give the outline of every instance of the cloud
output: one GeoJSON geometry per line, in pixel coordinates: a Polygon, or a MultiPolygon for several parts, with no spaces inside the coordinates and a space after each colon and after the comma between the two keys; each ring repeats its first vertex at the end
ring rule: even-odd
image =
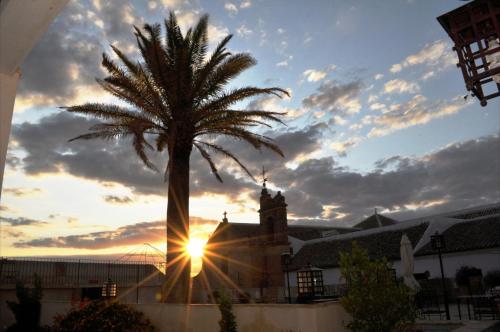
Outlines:
{"type": "Polygon", "coordinates": [[[278,186],[285,189],[283,193],[286,198],[291,219],[308,217],[312,218],[321,216],[327,206],[335,206],[337,213],[345,214],[344,220],[352,224],[371,214],[375,206],[398,218],[406,218],[418,215],[429,214],[496,202],[500,196],[500,186],[498,186],[498,175],[500,171],[500,156],[492,157],[491,152],[500,150],[500,139],[498,135],[494,135],[450,145],[432,153],[418,157],[393,156],[390,160],[383,160],[378,163],[379,169],[363,174],[338,166],[331,157],[307,160],[293,170],[283,169],[273,175],[273,182],[278,186]]]}
{"type": "Polygon", "coordinates": [[[384,92],[388,94],[393,93],[400,93],[398,94],[407,93],[414,93],[419,91],[420,90],[420,86],[416,83],[409,82],[405,80],[401,79],[395,79],[388,81],[384,86],[384,92]]]}
{"type": "Polygon", "coordinates": [[[317,108],[325,111],[343,114],[354,114],[360,112],[361,106],[358,98],[361,91],[362,85],[360,79],[349,83],[344,84],[334,81],[326,81],[322,83],[315,93],[312,94],[302,100],[303,106],[309,108],[317,108]]]}
{"type": "Polygon", "coordinates": [[[312,69],[309,69],[305,71],[304,70],[303,74],[306,78],[308,82],[316,82],[321,80],[326,77],[327,73],[328,72],[316,70],[312,69]]]}
{"type": "Polygon", "coordinates": [[[254,32],[252,30],[247,28],[243,23],[239,28],[236,29],[237,34],[241,37],[245,37],[250,35],[254,32]]]}
{"type": "Polygon", "coordinates": [[[377,80],[379,80],[383,78],[384,76],[383,74],[379,73],[375,75],[374,74],[374,79],[377,80]]]}
{"type": "Polygon", "coordinates": [[[242,9],[246,9],[251,7],[252,6],[252,2],[249,0],[245,0],[243,1],[242,1],[239,7],[242,9]]]}
{"type": "Polygon", "coordinates": [[[224,5],[224,9],[230,13],[231,14],[237,14],[238,12],[238,8],[235,4],[228,2],[227,1],[224,5]]]}
{"type": "Polygon", "coordinates": [[[42,190],[39,188],[24,188],[16,187],[14,188],[3,188],[3,193],[9,195],[17,197],[29,196],[30,195],[41,193],[42,190]]]}
{"type": "Polygon", "coordinates": [[[453,65],[457,62],[455,53],[452,50],[452,46],[448,41],[438,40],[433,43],[427,44],[418,52],[407,57],[400,63],[395,64],[391,66],[390,71],[392,73],[397,73],[404,69],[412,66],[423,65],[436,68],[436,70],[441,71],[453,65]]]}
{"type": "Polygon", "coordinates": [[[282,60],[284,61],[281,61],[277,63],[276,64],[277,67],[288,67],[289,64],[287,60],[282,60]]]}
{"type": "Polygon", "coordinates": [[[229,35],[229,31],[228,28],[220,26],[209,24],[207,30],[209,42],[211,45],[215,45],[228,35],[229,35]]]}
{"type": "Polygon", "coordinates": [[[373,117],[371,122],[374,126],[370,131],[368,136],[383,136],[393,132],[399,130],[413,126],[427,123],[434,119],[450,115],[456,113],[469,104],[460,96],[458,96],[449,101],[439,100],[431,102],[425,97],[421,95],[416,95],[410,100],[403,104],[394,104],[389,106],[389,108],[381,108],[383,114],[379,116],[373,117]]]}
{"type": "MultiPolygon", "coordinates": [[[[26,154],[22,160],[23,170],[30,175],[65,172],[80,177],[105,183],[114,182],[119,183],[133,190],[135,194],[158,195],[166,197],[166,186],[163,180],[163,174],[154,172],[144,167],[127,139],[116,141],[105,141],[97,140],[68,142],[68,140],[78,134],[86,132],[97,121],[61,112],[41,118],[38,123],[25,122],[12,127],[12,136],[26,154]]],[[[191,158],[191,196],[198,196],[206,193],[227,194],[229,188],[235,192],[251,190],[255,188],[248,177],[241,177],[242,173],[234,164],[225,159],[216,161],[228,163],[235,171],[231,172],[220,167],[224,183],[219,183],[210,172],[205,160],[195,151],[191,158]]],[[[313,137],[319,133],[319,127],[307,128],[304,132],[299,130],[274,134],[277,143],[281,145],[288,159],[292,160],[301,152],[308,152],[311,144],[316,144],[313,137]]],[[[245,161],[264,160],[278,164],[286,161],[269,151],[257,151],[241,142],[224,139],[216,142],[226,147],[245,161]],[[245,155],[252,156],[245,159],[245,155]]],[[[151,158],[161,170],[166,164],[166,155],[151,154],[151,158]]],[[[249,104],[250,108],[260,109],[268,100],[259,100],[249,104]]],[[[253,169],[258,172],[262,165],[260,164],[253,169]]]]}
{"type": "Polygon", "coordinates": [[[133,202],[133,199],[127,196],[126,196],[107,195],[103,197],[106,202],[113,204],[129,204],[133,202]]]}
{"type": "Polygon", "coordinates": [[[372,110],[381,110],[387,107],[385,106],[387,105],[380,103],[375,103],[373,104],[372,104],[368,107],[372,110]]]}
{"type": "MultiPolygon", "coordinates": [[[[76,116],[66,112],[59,112],[40,119],[39,123],[33,123],[25,122],[12,127],[12,137],[27,154],[22,160],[23,170],[28,174],[33,175],[45,173],[55,173],[66,172],[77,176],[99,181],[116,182],[124,184],[138,192],[146,194],[166,195],[166,190],[162,178],[162,174],[153,172],[145,168],[133,150],[128,139],[116,141],[105,141],[99,140],[67,142],[71,138],[85,132],[99,121],[76,116]]],[[[160,155],[152,155],[153,159],[160,169],[164,166],[165,158],[160,155]]]]}
{"type": "MultiPolygon", "coordinates": [[[[53,237],[36,239],[16,242],[14,246],[18,248],[47,247],[87,249],[97,250],[115,247],[141,245],[145,243],[152,243],[165,242],[165,221],[156,221],[152,222],[141,222],[134,224],[120,227],[114,230],[108,231],[94,232],[86,234],[53,237]]],[[[190,217],[190,224],[193,229],[209,226],[212,230],[218,221],[196,217],[190,217]]]]}
{"type": "Polygon", "coordinates": [[[9,224],[11,226],[40,226],[48,223],[46,222],[32,219],[21,217],[13,218],[0,216],[0,222],[9,224]]]}
{"type": "MultiPolygon", "coordinates": [[[[26,58],[22,65],[23,74],[19,86],[17,101],[25,99],[40,105],[51,105],[69,100],[76,94],[79,86],[91,84],[96,76],[103,76],[100,67],[101,54],[103,50],[100,37],[101,33],[94,28],[79,29],[89,23],[87,18],[80,19],[77,15],[86,12],[85,8],[78,2],[70,2],[64,9],[26,58]],[[78,73],[78,80],[73,80],[75,69],[78,73]]],[[[16,105],[17,110],[20,105],[16,105]]]]}
{"type": "Polygon", "coordinates": [[[354,136],[344,141],[336,141],[330,144],[331,148],[337,152],[337,153],[340,157],[344,157],[347,155],[346,151],[350,148],[354,147],[360,143],[363,139],[363,138],[358,136],[354,136]]]}

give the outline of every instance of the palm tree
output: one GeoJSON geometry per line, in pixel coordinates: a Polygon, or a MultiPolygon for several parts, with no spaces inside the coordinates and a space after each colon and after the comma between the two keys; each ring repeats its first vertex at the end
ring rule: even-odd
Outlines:
{"type": "Polygon", "coordinates": [[[68,111],[96,118],[104,121],[90,128],[90,132],[76,137],[70,140],[99,138],[108,140],[129,137],[137,154],[147,167],[157,170],[146,154],[146,149],[168,152],[168,162],[165,168],[165,182],[168,177],[167,235],[167,280],[163,295],[164,301],[186,303],[188,299],[190,275],[190,260],[186,257],[184,248],[189,236],[189,184],[190,156],[194,146],[208,163],[214,176],[222,182],[211,154],[216,153],[233,160],[251,177],[249,170],[229,151],[218,144],[215,138],[222,136],[247,142],[257,149],[267,148],[283,156],[282,150],[269,138],[252,132],[248,129],[261,124],[270,127],[267,121],[282,123],[280,119],[283,113],[260,110],[243,110],[231,108],[234,104],[250,97],[266,94],[272,94],[280,97],[289,93],[278,87],[267,88],[249,87],[238,88],[228,91],[224,89],[227,84],[245,70],[256,64],[254,59],[247,53],[232,54],[225,49],[232,36],[228,35],[217,46],[211,55],[207,58],[208,40],[207,36],[208,16],[203,16],[194,28],[190,29],[183,35],[174,14],[170,13],[169,18],[165,20],[166,38],[162,41],[160,24],[144,25],[144,32],[135,27],[135,33],[142,60],[136,63],[115,47],[111,46],[121,63],[117,64],[104,53],[102,64],[109,74],[105,79],[97,81],[103,89],[126,103],[128,107],[112,104],[90,103],[62,108],[68,111]]]}

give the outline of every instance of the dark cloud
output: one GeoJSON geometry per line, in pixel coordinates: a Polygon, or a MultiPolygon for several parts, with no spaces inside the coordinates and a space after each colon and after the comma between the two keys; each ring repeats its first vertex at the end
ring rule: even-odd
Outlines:
{"type": "Polygon", "coordinates": [[[9,224],[11,226],[38,226],[43,225],[48,223],[46,222],[32,219],[21,217],[13,218],[0,216],[0,222],[3,223],[9,224]]]}
{"type": "Polygon", "coordinates": [[[107,196],[104,196],[104,200],[109,203],[116,204],[129,204],[133,202],[133,199],[127,196],[105,195],[107,196]]]}
{"type": "Polygon", "coordinates": [[[340,114],[352,112],[353,105],[349,103],[356,99],[359,95],[363,86],[361,80],[357,80],[344,84],[334,81],[327,81],[322,83],[319,87],[316,92],[304,98],[302,101],[303,106],[309,108],[316,108],[325,111],[340,113],[340,114]]]}
{"type": "MultiPolygon", "coordinates": [[[[25,173],[32,174],[65,171],[74,175],[105,182],[117,182],[134,189],[136,193],[166,195],[167,186],[163,181],[163,174],[154,172],[144,167],[127,140],[113,141],[80,141],[68,142],[68,139],[85,132],[97,121],[62,112],[42,118],[37,124],[27,122],[13,126],[12,136],[28,154],[22,160],[25,173]]],[[[258,151],[243,142],[224,139],[217,141],[238,156],[255,174],[259,174],[262,165],[271,170],[281,168],[286,161],[292,160],[300,154],[314,151],[320,147],[318,140],[324,124],[317,124],[302,131],[298,129],[278,134],[275,141],[284,151],[286,160],[267,150],[258,151]]],[[[235,173],[225,170],[224,165],[237,166],[233,163],[220,163],[220,173],[225,183],[219,183],[212,174],[206,162],[198,152],[193,152],[191,159],[191,194],[197,196],[207,192],[224,194],[257,189],[256,184],[239,170],[235,173]]],[[[159,169],[165,167],[166,155],[150,154],[159,169]]]]}
{"type": "MultiPolygon", "coordinates": [[[[29,174],[37,174],[49,172],[56,173],[62,170],[74,175],[96,180],[121,183],[141,193],[164,195],[166,191],[166,187],[162,180],[163,176],[144,167],[142,163],[136,155],[128,140],[112,141],[93,140],[68,142],[69,139],[87,131],[96,121],[77,116],[65,112],[61,112],[43,118],[36,124],[26,122],[12,127],[12,136],[28,154],[23,160],[24,171],[29,174]]],[[[161,168],[163,164],[160,156],[152,156],[157,165],[161,168]]]]}
{"type": "Polygon", "coordinates": [[[82,86],[92,84],[97,85],[94,78],[106,75],[101,67],[101,53],[110,51],[109,44],[113,44],[128,54],[134,57],[138,55],[135,38],[133,34],[133,25],[142,26],[143,20],[136,16],[134,7],[127,1],[121,1],[118,7],[114,1],[100,1],[101,5],[93,10],[87,1],[70,1],[64,8],[25,60],[22,66],[23,73],[19,88],[19,97],[28,97],[39,94],[48,103],[58,104],[70,102],[75,95],[82,86]]]}
{"type": "Polygon", "coordinates": [[[58,103],[74,95],[78,86],[93,83],[95,77],[103,75],[100,68],[101,54],[104,48],[100,43],[99,32],[96,26],[86,16],[87,11],[82,4],[76,1],[71,1],[62,11],[28,56],[22,65],[23,74],[21,79],[18,93],[20,97],[28,97],[32,95],[43,95],[46,100],[55,99],[58,103]],[[72,71],[78,73],[76,81],[72,77],[72,71]]]}
{"type": "MultiPolygon", "coordinates": [[[[287,155],[284,159],[268,151],[257,151],[242,142],[223,139],[216,141],[238,156],[260,180],[259,175],[263,165],[269,170],[268,176],[272,184],[282,189],[288,203],[292,218],[338,217],[338,220],[355,222],[372,213],[374,207],[393,211],[396,218],[402,218],[495,202],[500,196],[500,157],[491,151],[500,151],[499,136],[495,135],[451,145],[431,154],[418,158],[414,157],[396,156],[378,161],[373,171],[363,174],[340,166],[330,157],[317,159],[299,158],[320,148],[324,123],[299,130],[291,128],[286,131],[271,133],[287,155]],[[295,169],[285,168],[285,163],[295,160],[298,165],[295,169]]],[[[67,139],[85,131],[94,121],[64,113],[59,113],[41,119],[38,124],[24,123],[13,127],[13,137],[26,152],[23,162],[24,170],[30,174],[65,171],[74,175],[96,180],[106,183],[117,182],[129,187],[137,194],[154,194],[166,196],[167,185],[163,182],[163,174],[153,172],[145,168],[125,139],[119,142],[85,141],[68,143],[67,139]]],[[[198,153],[194,152],[191,159],[191,194],[195,196],[211,193],[226,194],[236,200],[241,193],[250,193],[253,200],[258,198],[260,184],[252,182],[242,171],[234,171],[238,166],[227,160],[217,160],[224,183],[220,183],[213,177],[208,166],[198,153]]],[[[160,169],[165,165],[165,158],[157,155],[151,156],[160,169]]]]}
{"type": "Polygon", "coordinates": [[[305,161],[295,170],[284,170],[276,175],[275,180],[278,186],[288,189],[285,194],[289,203],[289,211],[300,217],[314,217],[321,213],[324,206],[336,206],[335,212],[348,215],[343,219],[354,222],[372,213],[374,206],[396,212],[392,216],[402,219],[419,215],[430,214],[495,202],[500,198],[500,155],[492,155],[491,151],[500,151],[499,135],[495,135],[448,146],[436,152],[420,158],[395,157],[377,162],[378,169],[366,174],[362,174],[345,169],[336,167],[332,157],[305,161]]]}
{"type": "MultiPolygon", "coordinates": [[[[165,221],[155,221],[153,222],[141,222],[134,224],[120,227],[115,230],[109,231],[93,232],[88,234],[74,235],[35,239],[27,241],[20,241],[13,244],[18,248],[41,247],[73,248],[80,249],[96,249],[94,250],[123,246],[128,246],[141,245],[145,243],[152,243],[165,242],[165,221]]],[[[205,225],[215,226],[218,222],[217,221],[198,217],[190,217],[190,223],[192,228],[201,227],[205,225]]]]}
{"type": "Polygon", "coordinates": [[[11,168],[11,169],[16,170],[19,165],[20,167],[21,161],[22,160],[11,153],[7,153],[6,160],[6,165],[11,168]]]}
{"type": "Polygon", "coordinates": [[[5,238],[19,238],[27,236],[23,232],[15,230],[11,230],[7,229],[8,230],[3,229],[1,233],[2,233],[1,236],[5,238]]]}

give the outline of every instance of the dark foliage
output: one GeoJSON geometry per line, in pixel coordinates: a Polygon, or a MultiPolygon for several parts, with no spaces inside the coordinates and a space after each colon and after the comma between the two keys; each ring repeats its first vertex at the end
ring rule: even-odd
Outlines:
{"type": "Polygon", "coordinates": [[[483,281],[486,288],[489,289],[499,286],[500,286],[500,270],[491,270],[493,271],[489,271],[484,277],[483,281]]]}
{"type": "Polygon", "coordinates": [[[40,301],[43,295],[42,292],[41,280],[39,276],[35,275],[34,280],[34,288],[30,289],[26,288],[24,284],[19,281],[16,285],[16,294],[18,302],[7,301],[8,306],[15,316],[16,322],[5,331],[10,332],[42,332],[48,330],[39,326],[40,321],[41,305],[40,301]]]}
{"type": "Polygon", "coordinates": [[[389,263],[386,259],[370,260],[367,251],[353,241],[351,253],[342,253],[340,261],[341,273],[346,282],[347,292],[341,299],[341,303],[353,319],[345,326],[355,332],[380,332],[407,331],[416,319],[416,309],[412,292],[405,284],[396,282],[389,263]]]}
{"type": "Polygon", "coordinates": [[[455,275],[455,280],[458,286],[461,286],[466,287],[470,286],[470,278],[473,277],[482,276],[482,270],[475,267],[467,266],[462,266],[462,267],[458,269],[455,275]]]}
{"type": "Polygon", "coordinates": [[[142,313],[124,304],[114,303],[109,304],[104,301],[94,301],[81,308],[76,308],[71,310],[64,316],[57,319],[53,327],[54,332],[149,332],[157,331],[151,323],[142,313]]]}
{"type": "Polygon", "coordinates": [[[231,300],[228,295],[224,292],[218,292],[217,297],[218,306],[221,313],[221,318],[219,322],[220,332],[237,332],[237,326],[235,317],[232,311],[232,304],[231,300]]]}

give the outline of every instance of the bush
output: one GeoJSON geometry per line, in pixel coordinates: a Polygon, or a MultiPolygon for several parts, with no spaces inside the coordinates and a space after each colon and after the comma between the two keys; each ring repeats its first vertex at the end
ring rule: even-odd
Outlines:
{"type": "Polygon", "coordinates": [[[462,266],[461,268],[457,270],[455,277],[456,284],[459,286],[466,287],[470,286],[470,278],[473,277],[478,276],[482,276],[482,270],[475,267],[467,266],[462,266]]]}
{"type": "Polygon", "coordinates": [[[18,302],[7,301],[8,306],[15,316],[16,322],[5,331],[10,332],[37,332],[46,331],[47,329],[39,326],[40,320],[41,306],[40,302],[43,296],[42,292],[41,279],[38,275],[34,275],[34,288],[30,289],[26,288],[23,283],[19,282],[16,283],[16,295],[18,302]]]}
{"type": "Polygon", "coordinates": [[[483,280],[486,288],[489,289],[499,286],[500,286],[500,270],[492,270],[494,271],[489,271],[485,276],[483,280]]]}
{"type": "Polygon", "coordinates": [[[123,304],[115,303],[110,304],[104,301],[93,301],[82,308],[76,308],[71,310],[65,316],[57,318],[53,327],[53,332],[85,332],[89,331],[98,332],[152,332],[156,330],[149,320],[145,317],[143,313],[123,304]]]}
{"type": "Polygon", "coordinates": [[[385,258],[381,260],[370,260],[367,251],[358,246],[356,242],[352,242],[352,253],[341,253],[340,264],[341,274],[346,282],[347,290],[346,295],[341,298],[341,303],[345,309],[352,317],[352,321],[345,326],[354,332],[403,331],[409,328],[415,321],[417,314],[412,290],[402,283],[397,283],[394,279],[394,275],[390,268],[391,266],[385,258]]]}
{"type": "Polygon", "coordinates": [[[237,332],[237,326],[236,322],[235,317],[232,311],[232,303],[230,298],[225,292],[221,291],[222,292],[217,292],[217,301],[221,314],[221,318],[219,322],[220,332],[237,332]]]}

